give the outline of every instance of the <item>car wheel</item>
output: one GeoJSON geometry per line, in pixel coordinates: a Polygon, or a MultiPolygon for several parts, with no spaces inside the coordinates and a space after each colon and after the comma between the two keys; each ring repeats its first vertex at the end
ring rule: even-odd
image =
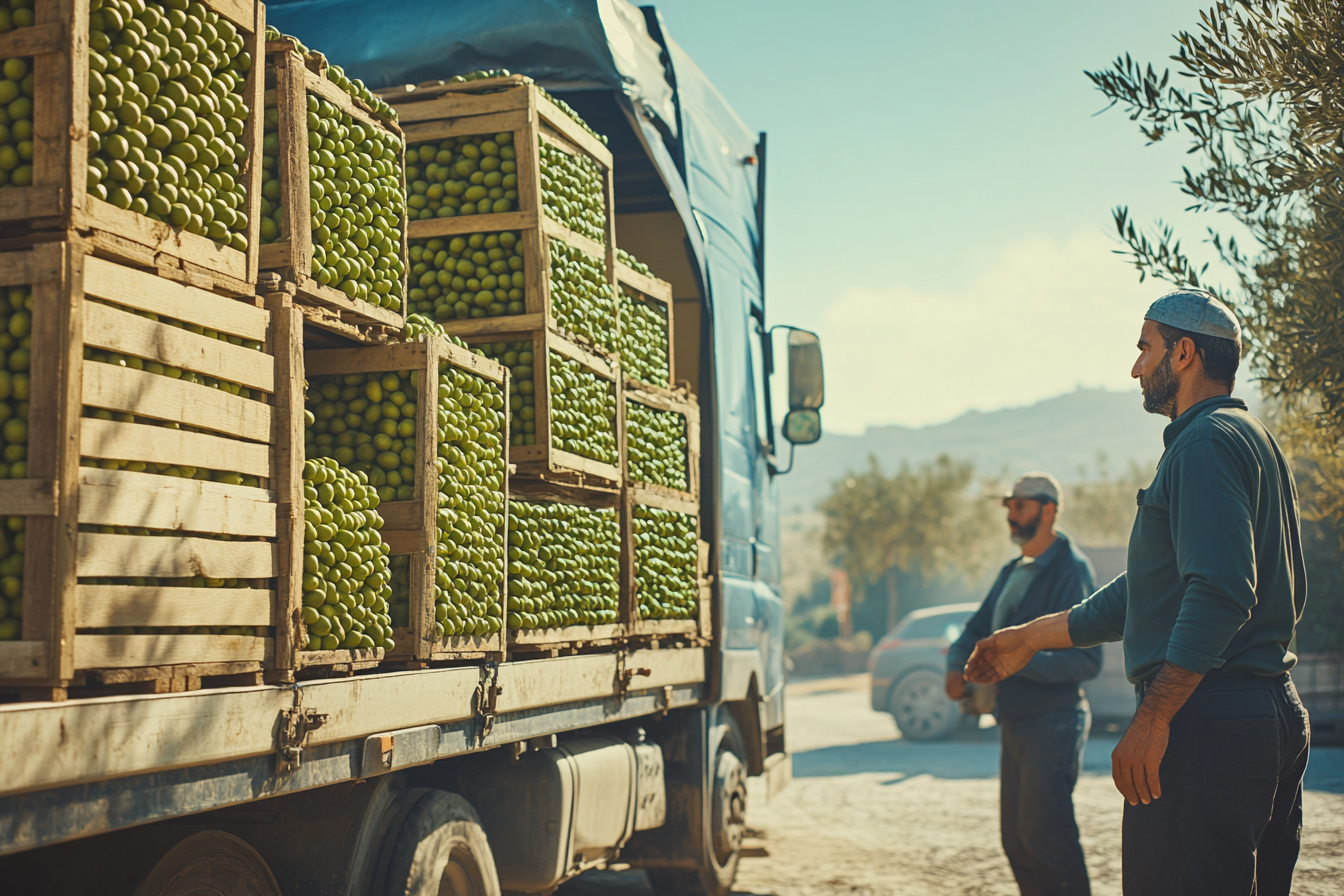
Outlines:
{"type": "Polygon", "coordinates": [[[900,678],[889,693],[887,708],[903,738],[915,741],[947,740],[957,730],[961,715],[959,705],[948,699],[944,691],[944,676],[931,669],[915,669],[900,678]]]}

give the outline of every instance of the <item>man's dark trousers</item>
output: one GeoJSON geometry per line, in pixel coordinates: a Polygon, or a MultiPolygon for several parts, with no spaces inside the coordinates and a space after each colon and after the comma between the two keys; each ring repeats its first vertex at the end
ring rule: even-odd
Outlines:
{"type": "Polygon", "coordinates": [[[1171,721],[1169,744],[1160,768],[1161,797],[1147,805],[1125,805],[1123,827],[1123,890],[1126,896],[1289,896],[1294,867],[1299,853],[1302,822],[1302,780],[1308,758],[1310,737],[1308,717],[1287,673],[1272,678],[1214,670],[1199,686],[1171,721]]]}
{"type": "Polygon", "coordinates": [[[1080,707],[1059,709],[1022,717],[1000,717],[1001,733],[1001,834],[1003,847],[1023,896],[1087,896],[1091,892],[1071,799],[1090,725],[1090,712],[1085,702],[1080,707]]]}

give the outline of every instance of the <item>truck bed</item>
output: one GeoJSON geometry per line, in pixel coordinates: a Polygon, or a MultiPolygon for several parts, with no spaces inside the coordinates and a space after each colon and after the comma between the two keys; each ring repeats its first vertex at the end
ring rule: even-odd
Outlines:
{"type": "Polygon", "coordinates": [[[702,647],[581,655],[506,663],[498,666],[442,668],[306,682],[295,685],[228,688],[171,694],[104,697],[57,703],[22,703],[0,707],[0,855],[125,827],[375,775],[491,747],[694,705],[706,698],[706,651],[702,647]],[[297,714],[310,718],[326,716],[296,744],[286,733],[297,714]],[[302,747],[296,762],[276,760],[285,742],[302,747]]]}

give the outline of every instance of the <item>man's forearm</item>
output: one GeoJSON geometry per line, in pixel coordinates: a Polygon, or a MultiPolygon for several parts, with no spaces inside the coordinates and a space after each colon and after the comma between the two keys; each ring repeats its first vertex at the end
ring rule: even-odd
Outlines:
{"type": "Polygon", "coordinates": [[[1201,681],[1204,675],[1187,670],[1168,661],[1163,664],[1152,683],[1145,691],[1142,702],[1136,713],[1136,720],[1167,727],[1174,716],[1185,703],[1201,681]]]}
{"type": "Polygon", "coordinates": [[[1068,624],[1070,609],[1038,618],[1026,625],[1024,634],[1033,651],[1066,649],[1073,646],[1068,624]]]}

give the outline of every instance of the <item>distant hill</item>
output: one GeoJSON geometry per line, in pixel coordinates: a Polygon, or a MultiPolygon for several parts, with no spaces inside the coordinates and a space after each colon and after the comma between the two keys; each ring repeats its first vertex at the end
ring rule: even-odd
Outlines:
{"type": "MultiPolygon", "coordinates": [[[[905,460],[916,465],[945,453],[956,459],[972,459],[980,475],[996,475],[1003,471],[1007,480],[1029,470],[1046,470],[1066,482],[1096,478],[1098,453],[1105,453],[1112,474],[1122,472],[1131,461],[1150,467],[1160,456],[1165,418],[1143,412],[1140,393],[1081,389],[1027,406],[985,413],[972,411],[945,423],[918,428],[895,426],[872,427],[860,436],[826,434],[816,446],[799,448],[793,472],[781,478],[781,510],[787,514],[811,511],[829,492],[832,483],[851,471],[866,466],[869,453],[876,456],[884,470],[890,471],[905,460]]],[[[899,402],[899,392],[892,393],[892,403],[899,402]]]]}

